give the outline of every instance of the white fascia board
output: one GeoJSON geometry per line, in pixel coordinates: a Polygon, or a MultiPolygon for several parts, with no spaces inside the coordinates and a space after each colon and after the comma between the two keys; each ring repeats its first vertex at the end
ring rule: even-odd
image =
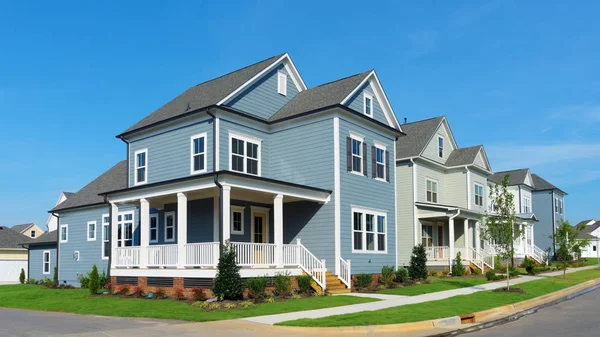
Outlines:
{"type": "Polygon", "coordinates": [[[127,191],[109,196],[108,201],[116,204],[136,201],[143,198],[149,198],[170,195],[198,190],[207,189],[216,187],[212,176],[203,179],[158,186],[132,191],[127,191]]]}
{"type": "Polygon", "coordinates": [[[285,185],[272,182],[263,181],[252,179],[255,176],[249,176],[250,179],[239,176],[225,175],[227,176],[219,176],[219,182],[223,185],[228,185],[232,187],[256,191],[273,194],[280,194],[287,196],[310,200],[322,203],[328,203],[330,200],[330,194],[325,192],[316,191],[305,189],[298,187],[285,185]]]}

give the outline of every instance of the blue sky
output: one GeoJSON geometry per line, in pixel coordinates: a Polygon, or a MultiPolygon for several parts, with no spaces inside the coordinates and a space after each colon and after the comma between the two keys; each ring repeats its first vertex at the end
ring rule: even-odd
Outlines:
{"type": "Polygon", "coordinates": [[[26,3],[26,1],[0,3],[0,175],[1,225],[34,222],[43,225],[60,191],[76,191],[125,157],[125,144],[113,137],[191,86],[279,53],[289,52],[309,87],[370,69],[376,69],[399,119],[418,120],[446,114],[459,146],[484,144],[495,171],[527,167],[570,193],[565,204],[566,217],[573,222],[598,216],[596,195],[600,187],[600,141],[597,137],[600,124],[600,26],[596,23],[600,5],[590,2],[565,3],[504,1],[442,2],[325,2],[251,1],[229,2],[134,1],[26,3]]]}

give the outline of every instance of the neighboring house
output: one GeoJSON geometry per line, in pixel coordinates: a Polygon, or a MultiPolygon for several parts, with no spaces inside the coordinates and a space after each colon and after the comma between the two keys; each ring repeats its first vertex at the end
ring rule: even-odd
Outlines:
{"type": "Polygon", "coordinates": [[[12,230],[17,232],[30,238],[34,239],[46,232],[43,230],[38,226],[34,223],[31,223],[27,224],[13,225],[12,230]]]}
{"type": "Polygon", "coordinates": [[[519,240],[515,241],[515,253],[514,257],[517,262],[528,256],[541,263],[546,259],[546,252],[542,249],[536,246],[534,226],[538,220],[534,211],[532,200],[532,196],[535,186],[532,176],[528,168],[508,171],[497,172],[488,177],[489,185],[495,184],[500,185],[506,175],[509,175],[508,191],[513,195],[514,204],[517,221],[515,225],[525,232],[519,240]]]}
{"type": "Polygon", "coordinates": [[[582,247],[581,252],[581,257],[586,258],[600,258],[600,221],[592,220],[587,220],[579,223],[575,227],[585,226],[579,233],[578,239],[590,239],[590,243],[587,247],[582,247]]]}
{"type": "Polygon", "coordinates": [[[532,194],[533,200],[533,205],[536,211],[536,215],[538,222],[535,226],[535,241],[537,246],[547,251],[550,250],[553,257],[556,253],[556,249],[553,237],[559,221],[564,219],[565,210],[564,199],[568,194],[546,180],[535,174],[531,174],[535,188],[532,194]]]}
{"type": "Polygon", "coordinates": [[[488,192],[487,176],[492,173],[483,145],[462,148],[458,147],[446,118],[444,116],[401,125],[406,134],[397,141],[396,152],[396,182],[398,227],[397,242],[398,265],[408,265],[413,247],[419,243],[426,247],[429,267],[448,268],[459,251],[463,259],[483,269],[485,265],[493,268],[493,258],[480,239],[479,220],[486,210],[488,192]]]}
{"type": "Polygon", "coordinates": [[[20,233],[12,229],[5,226],[0,226],[0,283],[4,283],[8,282],[13,283],[18,283],[20,273],[22,269],[27,273],[28,263],[28,251],[21,244],[31,240],[25,237],[20,233]]]}
{"type": "Polygon", "coordinates": [[[375,72],[369,71],[308,89],[288,54],[282,54],[192,87],[119,135],[126,145],[129,157],[51,211],[59,215],[59,274],[61,281],[75,282],[76,272],[89,271],[93,262],[109,264],[101,258],[110,256],[110,275],[117,284],[128,283],[165,286],[180,284],[187,288],[201,285],[210,287],[216,274],[220,243],[232,241],[243,278],[287,272],[297,276],[306,271],[323,288],[338,288],[342,283],[349,286],[351,274],[380,272],[383,265],[397,265],[396,241],[395,171],[389,165],[395,162],[396,140],[403,133],[375,72]],[[326,272],[339,276],[339,281],[326,278],[326,272]]]}
{"type": "Polygon", "coordinates": [[[45,233],[44,233],[44,234],[34,240],[31,240],[24,244],[22,244],[28,248],[28,257],[29,263],[27,273],[28,277],[33,279],[40,280],[46,278],[52,279],[53,277],[54,267],[57,266],[57,230],[45,233]]]}
{"type": "MultiPolygon", "coordinates": [[[[58,226],[58,219],[54,215],[50,214],[46,222],[46,225],[49,232],[57,230],[58,226]]],[[[61,193],[57,201],[54,206],[55,207],[65,201],[70,197],[74,195],[74,193],[68,192],[61,192],[61,193]]]]}

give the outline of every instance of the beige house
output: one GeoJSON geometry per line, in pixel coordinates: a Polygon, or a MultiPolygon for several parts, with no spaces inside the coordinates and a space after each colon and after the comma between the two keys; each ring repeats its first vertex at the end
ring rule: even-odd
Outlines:
{"type": "Polygon", "coordinates": [[[28,260],[28,250],[21,245],[32,240],[5,226],[0,226],[0,284],[5,283],[14,283],[18,282],[20,273],[22,268],[27,274],[28,260]]]}
{"type": "Polygon", "coordinates": [[[42,234],[46,232],[34,223],[27,223],[29,224],[25,224],[15,225],[11,228],[12,230],[28,237],[34,239],[42,235],[42,234]]]}

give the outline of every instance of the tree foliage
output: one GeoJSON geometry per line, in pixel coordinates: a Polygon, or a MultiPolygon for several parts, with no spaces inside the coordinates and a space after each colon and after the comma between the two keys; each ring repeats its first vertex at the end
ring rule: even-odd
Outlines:
{"type": "Polygon", "coordinates": [[[420,244],[413,248],[412,254],[411,256],[408,270],[410,279],[415,280],[423,279],[427,279],[427,266],[426,268],[427,258],[425,248],[420,244]]]}
{"type": "Polygon", "coordinates": [[[590,241],[588,238],[584,239],[579,239],[578,237],[581,231],[585,228],[585,224],[578,226],[571,226],[570,222],[563,219],[557,220],[557,228],[554,235],[554,239],[558,247],[559,247],[556,253],[556,257],[559,262],[563,271],[563,278],[566,274],[566,270],[575,257],[579,258],[581,255],[581,248],[589,245],[590,241]]]}
{"type": "Polygon", "coordinates": [[[92,270],[89,275],[89,281],[88,285],[89,291],[92,294],[97,294],[100,287],[100,283],[98,270],[96,265],[94,264],[92,268],[92,270]]]}
{"type": "Polygon", "coordinates": [[[19,280],[20,284],[24,284],[25,282],[25,272],[23,268],[22,268],[19,276],[19,280]]]}
{"type": "Polygon", "coordinates": [[[239,272],[240,268],[236,263],[236,252],[232,247],[230,242],[228,239],[221,247],[217,273],[214,285],[213,293],[221,299],[230,300],[238,300],[243,298],[244,286],[239,272]]]}
{"type": "Polygon", "coordinates": [[[461,256],[461,252],[458,252],[456,256],[455,263],[452,267],[452,276],[456,276],[460,277],[465,275],[466,271],[466,267],[463,265],[461,256]]]}

